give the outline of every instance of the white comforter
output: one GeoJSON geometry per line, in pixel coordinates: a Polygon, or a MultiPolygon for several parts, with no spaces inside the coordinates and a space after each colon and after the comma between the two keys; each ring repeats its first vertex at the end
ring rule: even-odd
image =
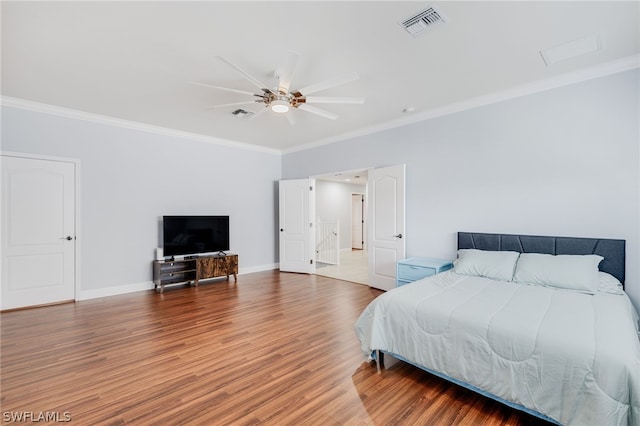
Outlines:
{"type": "Polygon", "coordinates": [[[493,395],[535,411],[566,425],[640,425],[640,345],[637,333],[637,316],[627,296],[601,293],[591,295],[539,286],[518,284],[462,275],[449,271],[381,294],[362,313],[356,324],[356,330],[364,355],[371,356],[372,351],[379,350],[398,355],[414,364],[425,367],[476,387],[493,395]]]}

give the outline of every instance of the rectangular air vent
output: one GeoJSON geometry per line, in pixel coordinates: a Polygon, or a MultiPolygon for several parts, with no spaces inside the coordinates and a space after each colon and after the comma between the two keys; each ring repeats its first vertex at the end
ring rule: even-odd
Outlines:
{"type": "Polygon", "coordinates": [[[401,24],[404,27],[406,31],[414,37],[421,35],[427,30],[442,23],[446,22],[446,18],[439,9],[434,6],[430,6],[430,7],[402,21],[401,24]]]}
{"type": "Polygon", "coordinates": [[[546,49],[539,51],[547,67],[551,66],[558,62],[570,59],[604,50],[605,46],[603,34],[593,34],[593,35],[572,41],[546,49]]]}

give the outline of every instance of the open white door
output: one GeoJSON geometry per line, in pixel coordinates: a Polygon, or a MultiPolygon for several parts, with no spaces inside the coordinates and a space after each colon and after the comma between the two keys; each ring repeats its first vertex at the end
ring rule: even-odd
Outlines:
{"type": "Polygon", "coordinates": [[[11,309],[73,300],[75,296],[75,163],[2,155],[2,276],[0,309],[11,309]]]}
{"type": "Polygon", "coordinates": [[[384,290],[389,290],[396,287],[396,265],[398,261],[404,259],[406,250],[405,221],[405,164],[369,170],[368,187],[369,251],[369,286],[384,290]]]}
{"type": "Polygon", "coordinates": [[[279,259],[280,271],[286,272],[315,273],[315,230],[314,226],[315,216],[315,197],[312,192],[315,185],[315,179],[298,179],[294,180],[280,180],[279,185],[279,259]]]}

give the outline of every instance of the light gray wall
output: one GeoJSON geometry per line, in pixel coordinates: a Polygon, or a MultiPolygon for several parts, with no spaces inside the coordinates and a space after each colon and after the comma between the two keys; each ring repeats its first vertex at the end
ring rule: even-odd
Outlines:
{"type": "Polygon", "coordinates": [[[25,153],[79,159],[81,171],[81,216],[80,221],[81,267],[80,292],[151,282],[151,262],[154,258],[154,249],[160,246],[160,223],[162,215],[229,215],[231,250],[239,254],[240,271],[272,267],[277,261],[275,233],[276,211],[273,201],[277,198],[276,183],[280,179],[281,156],[194,141],[7,107],[2,107],[2,150],[25,153]]]}
{"type": "Polygon", "coordinates": [[[352,247],[351,235],[352,194],[364,194],[367,186],[354,184],[317,180],[316,183],[316,218],[325,221],[335,221],[337,218],[339,222],[339,234],[340,238],[339,245],[339,249],[348,249],[352,247]]]}
{"type": "Polygon", "coordinates": [[[283,156],[282,174],[284,179],[405,163],[407,172],[407,255],[455,258],[456,231],[618,238],[627,240],[626,288],[636,307],[640,309],[640,205],[639,142],[640,138],[639,73],[637,69],[401,127],[283,156]]]}

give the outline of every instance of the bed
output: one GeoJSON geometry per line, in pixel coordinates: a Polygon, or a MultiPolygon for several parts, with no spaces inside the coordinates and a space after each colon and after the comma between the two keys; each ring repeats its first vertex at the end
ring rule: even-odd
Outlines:
{"type": "Polygon", "coordinates": [[[379,364],[384,353],[496,400],[554,423],[566,425],[640,425],[640,343],[638,337],[638,315],[623,289],[625,265],[625,240],[575,238],[460,232],[458,236],[458,256],[452,270],[402,286],[380,295],[365,308],[354,326],[364,355],[379,364]]]}

